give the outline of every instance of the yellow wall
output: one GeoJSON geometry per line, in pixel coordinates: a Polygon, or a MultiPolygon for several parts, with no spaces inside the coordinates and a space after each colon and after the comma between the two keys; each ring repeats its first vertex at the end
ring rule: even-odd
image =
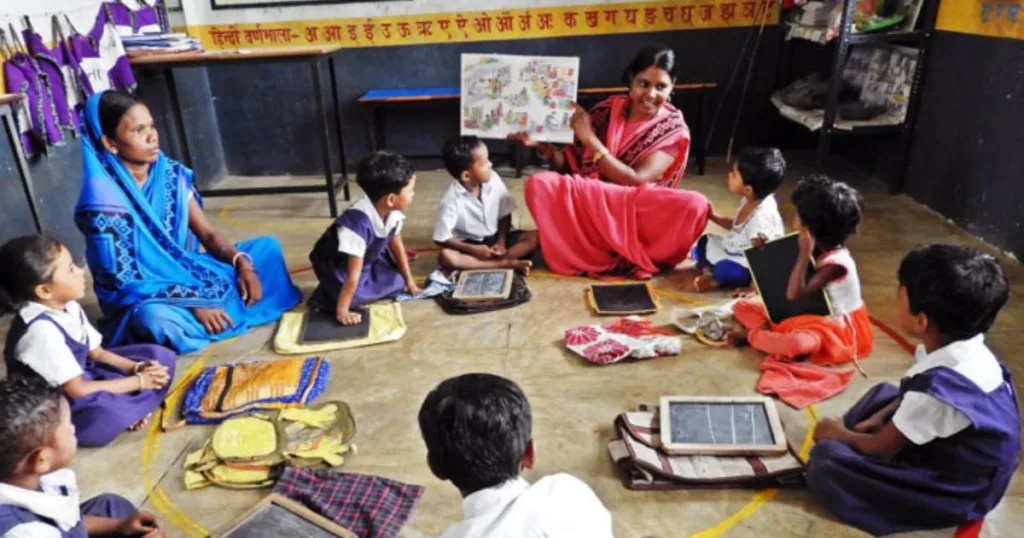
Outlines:
{"type": "Polygon", "coordinates": [[[778,0],[676,0],[671,2],[653,2],[539,7],[384,16],[209,25],[188,25],[189,33],[201,39],[205,48],[212,50],[291,47],[315,45],[338,45],[344,47],[392,46],[555,37],[738,27],[760,24],[767,7],[766,25],[779,22],[778,0]]]}
{"type": "Polygon", "coordinates": [[[937,30],[993,37],[1024,40],[1024,3],[1016,0],[942,0],[937,22],[937,30]]]}

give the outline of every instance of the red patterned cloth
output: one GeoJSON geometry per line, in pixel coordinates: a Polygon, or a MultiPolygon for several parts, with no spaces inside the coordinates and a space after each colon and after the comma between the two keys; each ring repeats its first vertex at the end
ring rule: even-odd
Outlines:
{"type": "Polygon", "coordinates": [[[286,468],[273,491],[296,501],[351,531],[361,538],[393,538],[397,536],[424,490],[422,486],[412,485],[376,476],[320,470],[286,468]]]}
{"type": "Polygon", "coordinates": [[[642,359],[678,354],[681,350],[681,340],[679,336],[655,328],[650,321],[633,317],[602,324],[583,326],[570,329],[564,333],[565,342],[568,349],[581,356],[590,363],[599,364],[609,364],[629,358],[642,359]]]}

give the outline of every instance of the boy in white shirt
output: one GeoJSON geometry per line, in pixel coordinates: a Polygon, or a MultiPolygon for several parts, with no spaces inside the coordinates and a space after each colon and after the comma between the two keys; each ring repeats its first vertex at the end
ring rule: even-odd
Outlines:
{"type": "Polygon", "coordinates": [[[998,262],[990,255],[969,248],[937,244],[910,252],[900,265],[897,318],[900,330],[921,341],[914,363],[897,387],[886,382],[875,386],[840,419],[822,419],[813,433],[817,442],[810,455],[806,478],[812,495],[842,521],[876,535],[955,526],[981,519],[1001,500],[1021,459],[1021,427],[1015,385],[1009,371],[985,345],[984,337],[1010,296],[1008,280],[998,262]]]}
{"type": "Polygon", "coordinates": [[[453,482],[462,495],[464,519],[447,530],[441,538],[519,538],[537,536],[556,538],[612,538],[611,515],[587,484],[568,474],[555,474],[543,478],[531,485],[519,473],[532,468],[535,460],[535,447],[531,436],[532,418],[529,402],[519,386],[510,380],[490,374],[472,373],[445,380],[428,394],[419,411],[419,425],[428,452],[427,462],[436,477],[453,482]]]}
{"type": "Polygon", "coordinates": [[[114,494],[104,494],[80,504],[74,472],[69,467],[78,448],[69,405],[59,390],[50,387],[41,379],[16,376],[0,381],[0,538],[84,538],[94,536],[141,536],[155,538],[164,536],[161,523],[151,514],[138,513],[129,501],[114,494]]]}
{"type": "Polygon", "coordinates": [[[713,211],[709,217],[711,221],[728,231],[727,235],[706,234],[699,239],[692,256],[702,273],[693,281],[696,292],[708,291],[722,286],[747,287],[751,286],[751,274],[743,251],[755,243],[771,240],[783,235],[784,227],[774,194],[783,180],[786,164],[781,152],[775,148],[746,148],[737,155],[728,176],[728,188],[731,193],[742,196],[735,218],[722,216],[713,211]]]}
{"type": "Polygon", "coordinates": [[[475,136],[461,136],[449,140],[444,146],[443,157],[446,168],[453,178],[451,184],[441,199],[433,239],[442,249],[439,258],[441,266],[447,269],[474,269],[511,268],[527,275],[533,263],[526,259],[539,247],[538,233],[511,230],[512,214],[516,206],[515,201],[497,173],[493,171],[487,146],[475,136]]]}

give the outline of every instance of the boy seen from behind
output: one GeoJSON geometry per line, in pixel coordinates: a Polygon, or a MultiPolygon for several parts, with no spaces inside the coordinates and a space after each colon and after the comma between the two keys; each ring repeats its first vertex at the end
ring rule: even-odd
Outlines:
{"type": "Polygon", "coordinates": [[[419,424],[427,450],[427,462],[432,472],[440,479],[451,481],[463,496],[463,520],[448,529],[441,538],[499,538],[537,536],[593,538],[612,538],[611,515],[587,484],[568,474],[549,475],[530,485],[520,473],[534,467],[535,447],[531,434],[532,418],[529,402],[519,386],[510,380],[490,374],[472,373],[445,380],[428,394],[419,411],[419,424]]]}

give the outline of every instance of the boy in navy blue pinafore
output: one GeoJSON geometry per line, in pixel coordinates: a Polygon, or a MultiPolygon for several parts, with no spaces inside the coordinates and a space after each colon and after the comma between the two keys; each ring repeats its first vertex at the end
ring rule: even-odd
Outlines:
{"type": "Polygon", "coordinates": [[[985,345],[984,336],[1009,298],[1009,286],[1003,270],[992,256],[964,247],[935,245],[910,252],[899,268],[898,322],[901,330],[921,341],[914,363],[898,387],[885,383],[875,386],[840,419],[825,419],[818,424],[807,472],[808,483],[815,498],[841,520],[875,535],[954,526],[981,519],[1000,502],[1020,461],[1020,418],[1015,387],[1009,371],[985,345]]]}
{"type": "Polygon", "coordinates": [[[74,472],[69,468],[78,448],[69,405],[59,390],[49,387],[46,382],[35,377],[14,376],[0,382],[0,538],[84,538],[92,536],[142,536],[156,538],[164,536],[162,527],[153,515],[137,512],[130,502],[118,495],[104,494],[80,504],[74,472]]]}

